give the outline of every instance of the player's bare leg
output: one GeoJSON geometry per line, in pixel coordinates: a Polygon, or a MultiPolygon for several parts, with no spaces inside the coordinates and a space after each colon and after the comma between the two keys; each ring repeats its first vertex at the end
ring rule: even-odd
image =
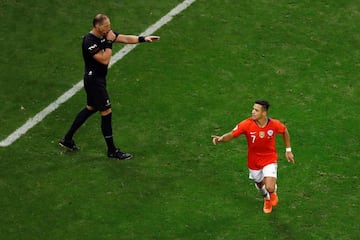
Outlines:
{"type": "Polygon", "coordinates": [[[263,209],[264,213],[271,213],[272,211],[272,206],[270,196],[270,194],[267,189],[265,183],[264,185],[264,180],[261,182],[257,183],[256,181],[255,186],[257,188],[259,192],[264,198],[264,205],[263,209]]]}
{"type": "Polygon", "coordinates": [[[278,197],[276,191],[277,186],[276,183],[276,178],[272,177],[265,177],[263,181],[266,188],[269,193],[270,197],[270,199],[272,206],[277,206],[278,202],[278,197]]]}

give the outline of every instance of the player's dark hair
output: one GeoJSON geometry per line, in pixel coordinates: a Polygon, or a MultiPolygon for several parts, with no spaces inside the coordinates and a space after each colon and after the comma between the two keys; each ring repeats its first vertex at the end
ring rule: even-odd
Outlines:
{"type": "Polygon", "coordinates": [[[264,111],[268,112],[268,110],[270,106],[269,102],[265,100],[257,100],[256,99],[255,104],[258,104],[262,106],[264,110],[264,111]]]}
{"type": "Polygon", "coordinates": [[[109,18],[104,14],[98,14],[94,17],[93,21],[93,25],[94,27],[98,24],[102,24],[104,21],[105,20],[109,18]]]}

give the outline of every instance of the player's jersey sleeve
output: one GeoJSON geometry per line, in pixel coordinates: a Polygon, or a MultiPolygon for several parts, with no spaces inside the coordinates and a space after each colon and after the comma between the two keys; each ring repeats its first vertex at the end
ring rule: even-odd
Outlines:
{"type": "Polygon", "coordinates": [[[281,134],[283,134],[285,132],[286,128],[286,127],[283,123],[278,120],[273,120],[275,124],[277,132],[281,134]]]}
{"type": "Polygon", "coordinates": [[[234,129],[233,128],[232,133],[234,137],[238,137],[242,134],[245,133],[247,124],[248,124],[248,120],[245,120],[236,125],[234,129]]]}

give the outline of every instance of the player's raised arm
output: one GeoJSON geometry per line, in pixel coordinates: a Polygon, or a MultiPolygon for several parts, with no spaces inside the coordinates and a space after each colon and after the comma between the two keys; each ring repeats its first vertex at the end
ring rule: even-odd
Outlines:
{"type": "Polygon", "coordinates": [[[235,136],[231,133],[233,132],[228,132],[230,133],[227,133],[221,136],[212,135],[211,137],[212,137],[213,144],[215,145],[219,142],[227,142],[231,141],[234,137],[235,136]]]}

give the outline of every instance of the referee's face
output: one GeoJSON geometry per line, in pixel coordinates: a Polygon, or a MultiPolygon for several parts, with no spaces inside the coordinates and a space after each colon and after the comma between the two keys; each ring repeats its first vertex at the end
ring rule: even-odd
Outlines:
{"type": "Polygon", "coordinates": [[[101,32],[101,35],[106,36],[107,33],[111,30],[110,21],[108,18],[106,19],[102,22],[103,23],[97,25],[97,30],[100,34],[101,32]]]}

